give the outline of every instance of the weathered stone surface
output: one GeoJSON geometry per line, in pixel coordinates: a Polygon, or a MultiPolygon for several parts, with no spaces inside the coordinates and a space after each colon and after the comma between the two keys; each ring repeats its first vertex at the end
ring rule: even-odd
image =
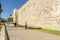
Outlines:
{"type": "Polygon", "coordinates": [[[14,9],[13,14],[13,22],[16,23],[17,23],[18,19],[18,10],[16,9],[14,9]]]}
{"type": "MultiPolygon", "coordinates": [[[[18,19],[17,23],[21,25],[25,25],[25,23],[26,21],[28,26],[39,27],[50,29],[56,30],[60,30],[60,11],[59,13],[60,9],[60,0],[29,0],[22,6],[24,7],[21,7],[18,11],[18,15],[17,19],[18,17],[17,21],[18,19]]],[[[16,12],[16,14],[17,14],[17,13],[16,12]]]]}

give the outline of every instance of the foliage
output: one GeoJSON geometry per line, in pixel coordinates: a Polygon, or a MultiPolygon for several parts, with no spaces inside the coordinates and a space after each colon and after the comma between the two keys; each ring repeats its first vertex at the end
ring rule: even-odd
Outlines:
{"type": "Polygon", "coordinates": [[[3,10],[2,9],[1,2],[0,5],[0,19],[1,17],[1,13],[3,10]]]}
{"type": "Polygon", "coordinates": [[[0,10],[0,15],[2,11],[3,11],[1,7],[0,10]]]}
{"type": "Polygon", "coordinates": [[[13,17],[9,17],[11,18],[8,18],[8,22],[13,22],[13,17]]]}
{"type": "Polygon", "coordinates": [[[0,25],[4,24],[6,21],[5,19],[1,18],[0,19],[0,25]]]}

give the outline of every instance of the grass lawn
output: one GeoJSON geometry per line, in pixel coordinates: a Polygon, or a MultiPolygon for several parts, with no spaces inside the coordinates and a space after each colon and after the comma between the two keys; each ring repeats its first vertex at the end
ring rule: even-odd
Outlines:
{"type": "MultiPolygon", "coordinates": [[[[31,26],[28,26],[28,29],[37,30],[49,33],[53,34],[58,35],[60,36],[60,31],[54,30],[47,29],[39,28],[35,28],[31,26]]],[[[19,25],[21,27],[25,27],[23,25],[19,25]]]]}
{"type": "Polygon", "coordinates": [[[55,30],[45,29],[41,28],[37,28],[29,27],[29,29],[37,30],[49,33],[57,35],[60,35],[60,31],[55,30]]]}
{"type": "Polygon", "coordinates": [[[60,35],[60,31],[53,30],[47,29],[40,29],[40,31],[46,32],[57,35],[60,35]]]}

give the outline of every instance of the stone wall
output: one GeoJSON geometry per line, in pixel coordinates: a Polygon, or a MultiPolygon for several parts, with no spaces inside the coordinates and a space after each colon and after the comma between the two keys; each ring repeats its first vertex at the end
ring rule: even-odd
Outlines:
{"type": "Polygon", "coordinates": [[[13,22],[16,23],[18,22],[18,10],[16,9],[14,9],[13,14],[13,22]]]}
{"type": "Polygon", "coordinates": [[[59,13],[60,9],[60,7],[58,7],[60,4],[60,0],[28,0],[18,11],[18,24],[21,25],[25,25],[26,22],[28,26],[39,27],[46,28],[47,29],[60,30],[60,13],[59,15],[60,11],[59,13]],[[58,9],[59,11],[57,11],[58,9]],[[58,14],[58,15],[57,16],[57,14],[58,14]]]}

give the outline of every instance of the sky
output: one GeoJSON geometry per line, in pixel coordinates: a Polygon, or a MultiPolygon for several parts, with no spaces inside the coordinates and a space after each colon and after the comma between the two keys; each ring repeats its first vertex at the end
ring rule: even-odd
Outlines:
{"type": "Polygon", "coordinates": [[[27,1],[28,0],[1,0],[2,7],[3,11],[1,17],[6,19],[10,17],[10,14],[13,14],[13,10],[16,8],[18,9],[22,7],[27,1]]]}

